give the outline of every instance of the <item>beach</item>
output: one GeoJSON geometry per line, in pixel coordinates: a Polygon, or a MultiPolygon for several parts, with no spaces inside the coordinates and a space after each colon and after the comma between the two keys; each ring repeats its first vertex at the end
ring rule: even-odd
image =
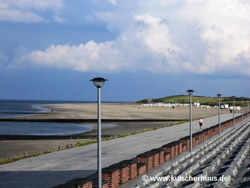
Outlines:
{"type": "MultiPolygon", "coordinates": [[[[174,109],[167,107],[147,107],[137,104],[108,104],[104,103],[101,107],[102,111],[102,120],[107,124],[116,125],[114,126],[103,126],[102,131],[102,136],[105,137],[123,135],[121,136],[126,136],[132,133],[163,127],[170,126],[188,120],[189,116],[189,107],[178,107],[174,109]]],[[[48,150],[52,150],[59,147],[64,148],[69,145],[73,145],[79,142],[86,142],[89,136],[96,136],[96,118],[97,108],[96,104],[89,103],[91,104],[49,104],[44,106],[50,109],[51,112],[42,114],[38,114],[31,116],[14,118],[21,120],[43,121],[58,120],[65,120],[73,122],[78,119],[77,123],[91,124],[93,128],[91,132],[80,134],[86,137],[85,139],[60,139],[52,138],[49,140],[44,139],[28,140],[0,140],[0,155],[9,158],[21,155],[26,153],[31,154],[36,152],[40,152],[48,150]]],[[[199,108],[193,107],[193,120],[203,118],[214,116],[218,113],[218,108],[199,108]]],[[[229,110],[222,110],[221,113],[229,113],[229,110]]],[[[196,124],[192,125],[198,127],[198,120],[196,124]]]]}
{"type": "MultiPolygon", "coordinates": [[[[160,119],[164,120],[187,120],[189,117],[189,107],[178,107],[174,108],[166,107],[151,107],[145,106],[138,104],[123,104],[103,103],[101,106],[102,116],[102,120],[108,119],[115,120],[124,120],[128,119],[139,120],[149,120],[147,119],[156,120],[160,119]]],[[[20,119],[38,119],[36,120],[45,119],[69,119],[73,120],[80,119],[84,120],[93,119],[97,119],[97,105],[94,103],[88,103],[84,104],[52,104],[42,105],[45,107],[51,109],[51,112],[42,114],[35,115],[23,118],[17,118],[20,119]]],[[[218,114],[218,108],[209,108],[193,107],[192,110],[193,115],[193,119],[203,118],[212,116],[218,114]]],[[[227,109],[221,111],[221,113],[230,113],[227,109]]]]}
{"type": "MultiPolygon", "coordinates": [[[[140,131],[169,126],[173,124],[177,124],[184,121],[189,121],[189,107],[178,107],[174,108],[166,107],[152,107],[144,106],[140,104],[122,104],[104,103],[101,105],[102,131],[102,136],[105,137],[114,136],[118,136],[122,134],[128,134],[140,131]]],[[[96,136],[97,118],[97,106],[95,103],[75,104],[69,104],[67,103],[63,104],[47,104],[42,106],[51,110],[51,112],[42,114],[37,114],[32,116],[15,118],[15,119],[26,121],[53,121],[85,124],[90,125],[93,129],[89,132],[78,135],[81,136],[87,137],[92,136],[96,136]]],[[[218,108],[210,108],[192,107],[192,114],[193,120],[197,120],[200,118],[204,118],[213,116],[218,114],[218,108]]],[[[230,112],[226,110],[221,110],[221,114],[228,113],[230,112]]],[[[78,139],[78,136],[73,137],[78,139]]]]}

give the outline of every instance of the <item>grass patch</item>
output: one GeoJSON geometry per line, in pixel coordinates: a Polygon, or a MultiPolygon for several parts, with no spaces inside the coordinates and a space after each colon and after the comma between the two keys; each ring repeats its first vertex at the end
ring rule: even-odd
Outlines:
{"type": "Polygon", "coordinates": [[[119,138],[126,137],[130,135],[130,133],[124,133],[122,134],[121,134],[118,136],[119,138]]]}
{"type": "Polygon", "coordinates": [[[72,147],[78,147],[85,146],[90,144],[97,143],[97,140],[90,140],[92,141],[82,142],[78,142],[72,147]]]}
{"type": "Polygon", "coordinates": [[[34,157],[38,156],[42,154],[48,153],[48,151],[44,151],[46,152],[36,153],[30,154],[26,154],[11,158],[3,159],[0,160],[0,165],[1,165],[17,161],[23,159],[27,158],[34,157]]]}

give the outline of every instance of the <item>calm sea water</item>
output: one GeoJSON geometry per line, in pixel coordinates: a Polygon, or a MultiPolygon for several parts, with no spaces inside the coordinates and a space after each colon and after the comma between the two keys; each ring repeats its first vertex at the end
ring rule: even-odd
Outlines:
{"type": "Polygon", "coordinates": [[[23,116],[27,116],[39,113],[49,112],[51,111],[47,108],[43,108],[38,104],[43,104],[41,103],[35,103],[35,101],[0,101],[0,118],[16,117],[23,116]]]}
{"type": "Polygon", "coordinates": [[[69,135],[86,132],[91,130],[92,129],[90,125],[73,124],[67,123],[61,123],[35,122],[0,122],[0,135],[26,135],[45,136],[49,136],[55,135],[60,136],[65,135],[69,135]]]}
{"type": "MultiPolygon", "coordinates": [[[[87,132],[91,130],[93,125],[82,124],[64,123],[59,123],[37,122],[10,122],[0,121],[0,135],[42,135],[40,136],[47,135],[68,135],[82,133],[87,132]]],[[[73,101],[34,101],[4,100],[0,100],[0,118],[6,118],[26,116],[30,116],[39,113],[45,113],[50,112],[50,109],[41,107],[42,104],[49,104],[72,103],[85,103],[87,102],[73,101]]],[[[103,126],[117,126],[112,124],[103,124],[103,126]]],[[[87,103],[93,103],[92,101],[87,103]]]]}

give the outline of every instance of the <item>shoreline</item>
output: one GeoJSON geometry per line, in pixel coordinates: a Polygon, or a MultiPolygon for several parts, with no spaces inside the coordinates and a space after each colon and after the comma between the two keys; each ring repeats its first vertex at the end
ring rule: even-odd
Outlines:
{"type": "MultiPolygon", "coordinates": [[[[146,107],[139,104],[121,104],[103,103],[102,106],[102,122],[106,123],[113,122],[146,122],[150,121],[154,122],[167,121],[189,121],[189,107],[177,107],[173,109],[169,107],[146,107]]],[[[96,104],[90,103],[66,103],[64,104],[41,104],[40,107],[44,108],[49,110],[49,112],[37,112],[29,114],[20,112],[16,117],[0,117],[0,121],[25,122],[48,122],[71,123],[97,123],[97,108],[96,104]],[[19,114],[27,114],[27,116],[19,116],[19,114]]],[[[209,117],[213,116],[217,114],[218,108],[214,107],[207,109],[200,107],[193,107],[193,120],[209,117]]],[[[221,114],[229,113],[229,110],[221,110],[221,114]]],[[[16,114],[15,112],[12,113],[16,114]]]]}
{"type": "MultiPolygon", "coordinates": [[[[185,122],[187,121],[179,120],[174,121],[170,120],[166,121],[167,120],[152,121],[144,120],[140,121],[140,120],[136,121],[132,120],[126,121],[121,120],[121,121],[114,120],[116,121],[105,121],[106,123],[110,123],[116,125],[114,126],[102,126],[102,137],[105,138],[111,137],[115,137],[119,136],[123,134],[133,134],[138,133],[143,131],[147,131],[151,129],[156,129],[181,123],[185,122]]],[[[87,132],[79,133],[67,135],[0,135],[0,140],[45,140],[66,139],[81,139],[96,138],[97,136],[97,125],[95,124],[91,126],[91,130],[87,132]]],[[[20,121],[15,121],[18,122],[20,121]]]]}
{"type": "MultiPolygon", "coordinates": [[[[183,107],[178,107],[174,109],[170,108],[158,107],[156,108],[144,107],[140,105],[126,104],[102,104],[102,123],[114,123],[119,126],[102,128],[102,135],[103,139],[107,139],[126,136],[152,130],[158,129],[158,128],[170,126],[170,124],[174,124],[188,120],[189,114],[189,108],[183,107]]],[[[16,149],[20,153],[12,154],[11,158],[15,157],[21,153],[25,153],[28,151],[32,151],[35,153],[41,150],[46,151],[46,148],[50,148],[56,140],[59,140],[65,144],[58,144],[62,147],[64,147],[80,138],[83,140],[95,138],[97,133],[95,124],[92,131],[75,135],[59,136],[17,136],[19,135],[8,136],[4,135],[0,136],[0,142],[1,148],[0,155],[7,155],[16,149]],[[8,146],[5,144],[6,140],[11,143],[12,151],[8,151],[8,146]],[[45,141],[47,143],[46,147],[42,146],[45,141]],[[35,145],[29,145],[35,141],[35,145]],[[25,144],[22,139],[26,140],[25,144]]],[[[83,123],[92,123],[97,124],[97,120],[96,116],[97,112],[96,104],[49,104],[45,106],[51,109],[50,113],[37,114],[26,117],[9,118],[7,119],[1,118],[0,121],[5,121],[40,122],[83,123]]],[[[218,109],[214,108],[210,109],[198,108],[193,108],[193,120],[196,120],[201,117],[204,118],[217,115],[218,109]]],[[[230,112],[222,109],[221,114],[230,112]]],[[[194,126],[198,126],[198,123],[194,123],[194,126]]]]}
{"type": "MultiPolygon", "coordinates": [[[[167,107],[146,107],[139,104],[120,104],[104,103],[102,106],[102,124],[109,123],[118,125],[114,127],[108,127],[102,126],[102,137],[111,137],[118,136],[122,134],[130,134],[150,129],[163,127],[167,125],[174,124],[181,122],[189,121],[189,107],[178,107],[174,109],[167,107]]],[[[23,117],[4,118],[0,118],[0,122],[21,122],[62,123],[66,123],[85,124],[90,123],[92,130],[87,132],[65,135],[0,135],[0,140],[11,139],[15,140],[22,139],[30,140],[34,139],[37,140],[41,139],[42,140],[65,139],[92,138],[96,137],[96,131],[97,119],[96,115],[97,111],[96,104],[88,103],[81,104],[81,103],[68,103],[64,104],[41,104],[42,108],[46,108],[50,110],[50,112],[41,113],[23,117]]],[[[193,121],[194,121],[201,117],[204,118],[213,116],[217,114],[217,108],[206,109],[193,107],[193,121]]],[[[222,109],[221,114],[230,112],[222,109]]]]}

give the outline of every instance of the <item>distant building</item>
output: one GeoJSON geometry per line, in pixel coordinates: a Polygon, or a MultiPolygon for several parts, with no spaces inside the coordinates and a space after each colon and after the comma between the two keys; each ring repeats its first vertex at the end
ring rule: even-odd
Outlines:
{"type": "MultiPolygon", "coordinates": [[[[235,110],[240,111],[241,109],[241,107],[239,106],[235,106],[235,110]]],[[[233,106],[230,106],[229,109],[232,110],[233,110],[233,106]]]]}
{"type": "Polygon", "coordinates": [[[198,102],[194,102],[194,106],[199,107],[200,107],[200,103],[198,102]]]}

